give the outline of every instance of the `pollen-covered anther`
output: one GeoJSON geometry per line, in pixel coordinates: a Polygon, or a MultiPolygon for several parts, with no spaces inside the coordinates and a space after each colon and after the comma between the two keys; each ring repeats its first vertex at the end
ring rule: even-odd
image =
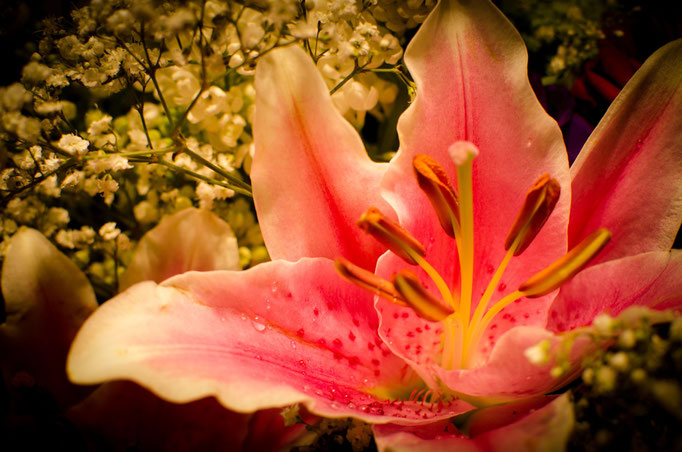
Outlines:
{"type": "Polygon", "coordinates": [[[408,263],[414,265],[418,263],[412,255],[425,256],[425,247],[407,231],[395,222],[387,218],[375,207],[370,207],[357,222],[358,226],[400,257],[408,263]]]}
{"type": "Polygon", "coordinates": [[[455,235],[455,228],[459,228],[459,204],[456,193],[449,181],[445,171],[435,160],[428,156],[423,154],[419,154],[413,158],[413,167],[419,187],[425,193],[435,210],[440,223],[445,232],[453,238],[455,235]]]}
{"type": "Polygon", "coordinates": [[[392,302],[401,306],[407,306],[400,295],[396,290],[392,283],[378,276],[373,273],[353,264],[345,258],[339,257],[334,262],[336,271],[345,279],[354,284],[380,296],[392,302]]]}
{"type": "Polygon", "coordinates": [[[548,294],[562,285],[569,280],[585,267],[606,245],[609,241],[611,237],[610,231],[601,227],[588,236],[580,243],[572,249],[564,256],[553,263],[532,277],[520,286],[518,290],[525,296],[530,298],[539,297],[548,294]]]}
{"type": "Polygon", "coordinates": [[[543,174],[535,183],[527,194],[523,205],[505,241],[505,250],[508,250],[518,238],[518,243],[513,252],[514,256],[518,256],[528,247],[539,232],[551,214],[558,201],[560,194],[560,186],[557,180],[550,178],[549,174],[543,174]]]}
{"type": "Polygon", "coordinates": [[[420,317],[433,322],[442,321],[450,315],[454,313],[453,309],[440,300],[429,293],[423,286],[415,274],[411,270],[404,269],[393,277],[393,282],[394,286],[403,299],[420,317]]]}

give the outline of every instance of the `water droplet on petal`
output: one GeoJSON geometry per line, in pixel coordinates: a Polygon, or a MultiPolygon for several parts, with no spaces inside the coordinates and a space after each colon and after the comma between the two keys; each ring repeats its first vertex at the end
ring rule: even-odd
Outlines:
{"type": "Polygon", "coordinates": [[[240,317],[241,317],[242,320],[247,320],[247,317],[243,312],[240,317]]]}
{"type": "Polygon", "coordinates": [[[256,331],[260,332],[264,332],[266,328],[266,326],[258,321],[260,319],[257,317],[256,316],[252,322],[252,325],[256,331]]]}

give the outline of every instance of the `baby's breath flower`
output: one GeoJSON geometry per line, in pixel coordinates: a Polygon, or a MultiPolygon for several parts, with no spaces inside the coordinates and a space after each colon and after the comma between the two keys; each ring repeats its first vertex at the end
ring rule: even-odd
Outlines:
{"type": "Polygon", "coordinates": [[[99,229],[98,233],[105,241],[109,241],[114,239],[118,237],[121,232],[116,226],[116,222],[107,222],[99,229]]]}
{"type": "Polygon", "coordinates": [[[72,155],[79,156],[86,155],[90,142],[84,139],[77,135],[71,134],[66,134],[62,136],[57,144],[61,149],[68,153],[72,155]]]}
{"type": "Polygon", "coordinates": [[[86,168],[94,174],[101,173],[107,171],[119,171],[132,168],[133,167],[126,158],[119,155],[115,155],[105,158],[97,158],[88,161],[86,168]]]}

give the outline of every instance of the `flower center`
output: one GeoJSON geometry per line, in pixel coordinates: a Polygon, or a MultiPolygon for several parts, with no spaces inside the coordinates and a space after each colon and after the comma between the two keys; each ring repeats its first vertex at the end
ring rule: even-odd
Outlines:
{"type": "Polygon", "coordinates": [[[406,268],[393,275],[392,283],[339,257],[335,262],[337,271],[346,279],[398,305],[411,307],[416,314],[429,321],[443,323],[441,366],[447,369],[470,367],[474,353],[488,324],[508,305],[523,297],[533,298],[548,294],[569,280],[589,263],[609,241],[611,234],[607,229],[597,229],[569,252],[489,307],[491,298],[511,259],[523,253],[540,231],[552,212],[559,198],[561,185],[545,173],[532,185],[504,243],[506,254],[491,278],[473,313],[471,313],[474,276],[474,225],[472,167],[479,150],[471,142],[456,142],[449,148],[449,154],[457,169],[457,191],[452,187],[445,171],[436,161],[425,155],[417,155],[412,162],[418,185],[428,198],[445,233],[455,239],[460,271],[459,292],[452,291],[441,276],[427,260],[424,246],[404,228],[382,215],[378,209],[371,206],[358,222],[358,226],[388,248],[408,264],[420,266],[438,288],[440,299],[428,292],[413,272],[406,268]]]}

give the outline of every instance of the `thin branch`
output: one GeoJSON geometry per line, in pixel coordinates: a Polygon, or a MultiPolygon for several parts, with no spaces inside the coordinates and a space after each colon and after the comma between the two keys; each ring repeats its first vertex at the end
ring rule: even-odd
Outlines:
{"type": "Polygon", "coordinates": [[[239,187],[233,186],[227,183],[220,181],[207,177],[195,172],[178,166],[164,160],[157,160],[159,161],[149,163],[156,163],[167,167],[176,171],[187,175],[193,178],[201,180],[209,183],[214,185],[218,185],[229,189],[241,194],[251,197],[253,196],[251,191],[239,187]]]}

